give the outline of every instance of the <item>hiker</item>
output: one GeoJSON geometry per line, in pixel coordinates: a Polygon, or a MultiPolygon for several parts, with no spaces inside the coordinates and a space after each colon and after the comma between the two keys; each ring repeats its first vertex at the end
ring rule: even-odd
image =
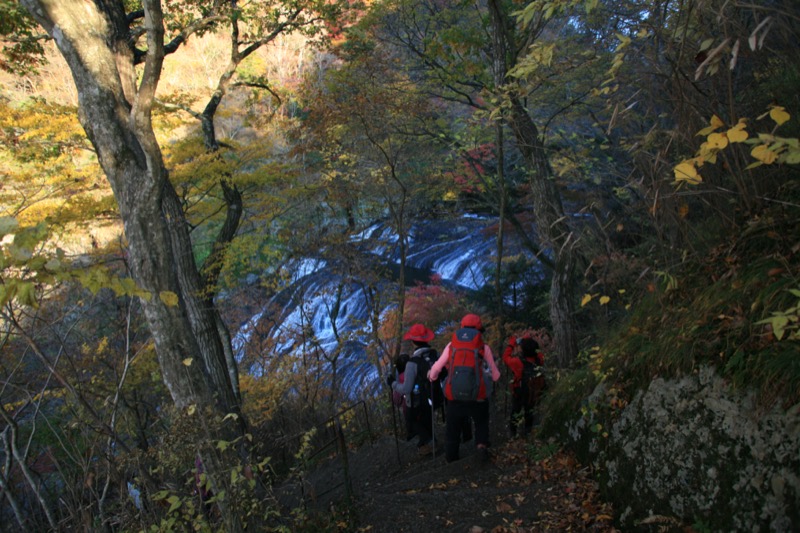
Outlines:
{"type": "Polygon", "coordinates": [[[511,384],[512,400],[511,412],[509,422],[509,428],[512,439],[517,436],[518,430],[522,425],[522,435],[527,435],[536,421],[536,415],[535,411],[544,386],[544,376],[542,370],[544,362],[544,356],[539,350],[539,344],[532,338],[526,336],[521,338],[513,337],[508,339],[502,358],[512,373],[513,377],[511,384]]]}
{"type": "Polygon", "coordinates": [[[459,449],[465,425],[471,419],[474,423],[474,438],[480,460],[485,463],[489,458],[489,399],[493,385],[500,377],[500,372],[495,363],[491,348],[483,343],[482,334],[484,330],[480,317],[475,314],[466,314],[461,321],[461,328],[454,333],[452,338],[430,370],[429,379],[435,382],[443,370],[448,369],[444,392],[447,401],[445,453],[447,462],[459,460],[459,449]]]}
{"type": "MultiPolygon", "coordinates": [[[[416,436],[410,416],[408,406],[411,400],[399,392],[392,390],[392,396],[393,402],[396,407],[400,407],[402,412],[406,430],[406,441],[410,441],[416,436]]],[[[410,356],[406,353],[402,353],[394,359],[394,365],[398,383],[403,384],[405,377],[405,368],[410,356]]]]}
{"type": "Polygon", "coordinates": [[[433,384],[428,382],[427,375],[430,366],[424,356],[430,351],[435,352],[429,343],[434,337],[434,332],[422,324],[414,324],[404,336],[404,340],[411,340],[415,348],[405,367],[403,384],[396,380],[391,375],[387,378],[387,382],[393,391],[401,393],[408,399],[407,404],[409,415],[414,432],[419,438],[417,445],[418,454],[422,456],[428,455],[434,452],[435,441],[433,433],[433,407],[429,400],[432,395],[433,384]]]}

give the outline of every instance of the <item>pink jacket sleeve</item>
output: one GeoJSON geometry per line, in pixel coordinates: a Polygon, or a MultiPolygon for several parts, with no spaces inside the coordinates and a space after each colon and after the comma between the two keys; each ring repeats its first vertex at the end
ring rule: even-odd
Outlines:
{"type": "Polygon", "coordinates": [[[430,381],[435,381],[438,377],[442,370],[447,364],[450,356],[450,348],[451,346],[449,342],[446,347],[442,351],[442,352],[437,360],[432,366],[429,372],[429,377],[430,381]]]}
{"type": "Polygon", "coordinates": [[[488,344],[484,346],[484,358],[488,364],[491,371],[493,381],[498,381],[500,377],[500,371],[495,362],[493,352],[488,344]]]}

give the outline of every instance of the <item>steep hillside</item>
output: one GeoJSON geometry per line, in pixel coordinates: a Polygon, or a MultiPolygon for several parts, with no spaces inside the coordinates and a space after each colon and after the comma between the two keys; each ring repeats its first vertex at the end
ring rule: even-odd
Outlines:
{"type": "Polygon", "coordinates": [[[572,444],[581,459],[599,472],[604,494],[615,506],[618,523],[630,528],[653,516],[664,516],[710,531],[792,531],[800,527],[800,432],[800,334],[800,213],[793,187],[786,188],[783,201],[748,219],[735,234],[723,236],[698,259],[686,261],[609,337],[590,352],[585,366],[558,384],[548,397],[547,431],[572,444]]]}

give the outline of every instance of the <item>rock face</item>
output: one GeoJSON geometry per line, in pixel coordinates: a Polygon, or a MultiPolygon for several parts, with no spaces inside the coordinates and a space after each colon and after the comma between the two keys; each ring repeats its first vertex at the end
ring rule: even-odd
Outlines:
{"type": "Polygon", "coordinates": [[[613,502],[621,527],[631,527],[661,519],[698,526],[713,531],[800,531],[800,404],[786,410],[777,407],[764,413],[755,405],[753,397],[733,391],[711,368],[703,368],[693,375],[673,380],[654,379],[645,391],[639,392],[610,427],[603,429],[593,406],[604,405],[605,389],[602,384],[596,388],[583,417],[569,424],[569,435],[600,471],[606,498],[613,502]]]}

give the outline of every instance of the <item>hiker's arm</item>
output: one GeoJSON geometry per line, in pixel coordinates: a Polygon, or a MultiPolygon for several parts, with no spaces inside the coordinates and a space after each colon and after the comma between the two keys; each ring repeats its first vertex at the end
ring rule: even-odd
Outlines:
{"type": "Polygon", "coordinates": [[[498,381],[500,377],[500,372],[496,364],[495,364],[493,352],[487,343],[484,347],[484,358],[487,362],[491,371],[493,381],[498,381]]]}
{"type": "Polygon", "coordinates": [[[432,366],[429,372],[428,377],[430,381],[435,381],[438,377],[440,373],[447,363],[450,353],[450,344],[448,343],[437,360],[432,366]]]}
{"type": "Polygon", "coordinates": [[[403,383],[397,382],[393,383],[393,390],[404,395],[410,395],[414,385],[417,369],[416,363],[409,361],[406,366],[405,370],[403,383]]]}

